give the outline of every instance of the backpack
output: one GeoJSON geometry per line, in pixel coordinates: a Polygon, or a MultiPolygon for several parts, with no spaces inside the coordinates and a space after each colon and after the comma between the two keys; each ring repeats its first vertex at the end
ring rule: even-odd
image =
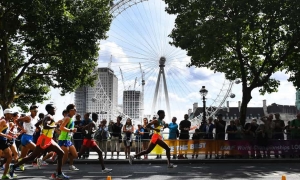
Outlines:
{"type": "Polygon", "coordinates": [[[106,131],[104,129],[100,129],[100,127],[95,133],[95,138],[98,142],[99,141],[107,140],[106,131]]]}

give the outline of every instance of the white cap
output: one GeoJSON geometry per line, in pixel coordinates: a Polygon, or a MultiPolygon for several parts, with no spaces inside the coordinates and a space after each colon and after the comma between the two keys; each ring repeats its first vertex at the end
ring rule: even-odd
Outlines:
{"type": "Polygon", "coordinates": [[[10,109],[6,109],[2,112],[5,114],[13,114],[14,112],[10,109]]]}

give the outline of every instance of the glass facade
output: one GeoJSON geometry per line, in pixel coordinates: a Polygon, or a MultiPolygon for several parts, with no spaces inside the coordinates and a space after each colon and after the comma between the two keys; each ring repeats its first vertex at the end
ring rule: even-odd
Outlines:
{"type": "Polygon", "coordinates": [[[118,94],[118,79],[112,70],[108,68],[99,68],[97,69],[99,77],[96,82],[94,87],[82,87],[78,88],[75,92],[75,104],[77,108],[77,112],[83,116],[86,112],[94,112],[100,114],[99,119],[115,120],[117,115],[116,110],[117,112],[118,94]]]}

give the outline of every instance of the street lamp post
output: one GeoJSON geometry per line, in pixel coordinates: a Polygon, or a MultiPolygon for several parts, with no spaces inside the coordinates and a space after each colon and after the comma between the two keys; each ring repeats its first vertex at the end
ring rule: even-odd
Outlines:
{"type": "Polygon", "coordinates": [[[202,96],[203,104],[203,117],[202,121],[205,122],[206,120],[206,100],[205,96],[207,95],[208,91],[209,90],[205,89],[205,86],[202,86],[202,87],[199,92],[200,92],[201,96],[202,96]]]}

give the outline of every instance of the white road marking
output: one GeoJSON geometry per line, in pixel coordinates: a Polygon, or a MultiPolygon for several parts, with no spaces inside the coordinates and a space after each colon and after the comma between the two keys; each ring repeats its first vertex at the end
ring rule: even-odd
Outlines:
{"type": "Polygon", "coordinates": [[[33,175],[29,176],[17,175],[19,176],[14,179],[23,178],[44,178],[49,176],[39,176],[33,175]]]}

